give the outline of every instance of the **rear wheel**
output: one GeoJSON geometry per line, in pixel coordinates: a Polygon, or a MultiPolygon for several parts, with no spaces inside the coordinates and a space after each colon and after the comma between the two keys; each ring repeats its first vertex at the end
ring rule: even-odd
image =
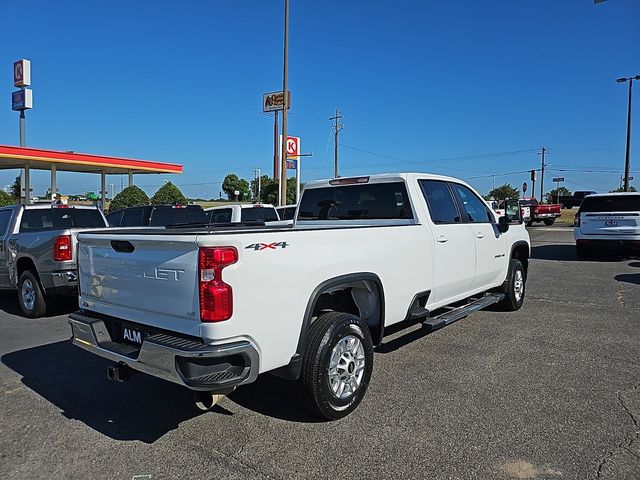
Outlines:
{"type": "Polygon", "coordinates": [[[522,263],[517,259],[511,259],[509,265],[507,277],[503,285],[503,292],[505,293],[505,297],[502,301],[498,303],[498,306],[507,311],[516,311],[520,309],[524,301],[526,277],[522,263]]]}
{"type": "Polygon", "coordinates": [[[547,219],[543,221],[546,226],[550,226],[554,224],[555,220],[556,219],[547,219]]]}
{"type": "Polygon", "coordinates": [[[339,312],[331,312],[321,315],[311,326],[304,354],[301,375],[298,381],[299,398],[307,410],[314,414],[331,420],[341,418],[349,414],[358,406],[365,394],[371,377],[373,358],[373,345],[368,327],[357,316],[339,312]]]}
{"type": "Polygon", "coordinates": [[[26,270],[20,276],[18,284],[18,296],[20,307],[24,314],[30,318],[37,318],[43,316],[46,312],[46,300],[38,279],[36,275],[31,270],[26,270]]]}

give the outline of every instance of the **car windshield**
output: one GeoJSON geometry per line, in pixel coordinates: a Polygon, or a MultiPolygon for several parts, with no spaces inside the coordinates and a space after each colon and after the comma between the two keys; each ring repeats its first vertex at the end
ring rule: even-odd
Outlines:
{"type": "Polygon", "coordinates": [[[640,194],[635,195],[622,195],[600,196],[596,197],[592,196],[585,197],[580,208],[580,212],[640,212],[640,194]]]}

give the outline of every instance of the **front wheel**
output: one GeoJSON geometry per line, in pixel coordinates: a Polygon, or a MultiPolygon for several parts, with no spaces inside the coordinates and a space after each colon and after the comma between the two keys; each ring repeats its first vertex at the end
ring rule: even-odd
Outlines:
{"type": "Polygon", "coordinates": [[[311,325],[303,358],[301,375],[298,381],[298,389],[300,400],[307,410],[316,415],[332,420],[344,417],[356,409],[365,394],[371,377],[373,358],[373,344],[368,327],[357,316],[340,312],[330,312],[322,315],[311,325]]]}
{"type": "Polygon", "coordinates": [[[518,311],[522,306],[524,301],[525,291],[525,285],[526,277],[522,263],[517,259],[511,259],[509,265],[507,277],[503,285],[503,292],[505,293],[505,297],[498,305],[503,309],[507,311],[518,311]]]}
{"type": "Polygon", "coordinates": [[[25,270],[20,276],[18,284],[18,298],[21,309],[25,315],[30,318],[37,318],[43,316],[46,312],[46,300],[38,279],[36,275],[29,270],[25,270]]]}
{"type": "Polygon", "coordinates": [[[544,223],[546,226],[550,226],[554,224],[555,220],[556,219],[546,219],[545,218],[544,223]]]}

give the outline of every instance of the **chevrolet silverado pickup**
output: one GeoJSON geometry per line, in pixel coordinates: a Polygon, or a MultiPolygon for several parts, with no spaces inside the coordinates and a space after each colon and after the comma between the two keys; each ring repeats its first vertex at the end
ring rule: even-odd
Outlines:
{"type": "Polygon", "coordinates": [[[517,203],[507,204],[506,215],[498,218],[470,185],[451,177],[405,173],[314,181],[306,185],[292,226],[220,225],[174,227],[163,230],[116,230],[82,233],[78,244],[80,310],[69,316],[74,344],[116,363],[108,369],[109,379],[124,380],[137,370],[196,390],[196,400],[201,408],[210,408],[221,396],[267,372],[295,381],[300,400],[313,414],[329,419],[341,418],[354,410],[363,398],[371,378],[375,346],[380,344],[389,325],[396,329],[420,322],[428,328],[441,328],[493,303],[505,310],[518,310],[524,301],[530,246],[517,203]]]}
{"type": "Polygon", "coordinates": [[[77,283],[75,253],[76,237],[79,231],[94,228],[105,228],[107,223],[101,211],[95,207],[46,205],[15,205],[0,208],[0,288],[17,290],[20,308],[27,317],[35,318],[45,314],[48,301],[56,295],[75,295],[77,291],[77,283]]]}

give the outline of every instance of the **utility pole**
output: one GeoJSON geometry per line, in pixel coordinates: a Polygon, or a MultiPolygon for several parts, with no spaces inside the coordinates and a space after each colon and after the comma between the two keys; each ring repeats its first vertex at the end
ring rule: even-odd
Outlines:
{"type": "Polygon", "coordinates": [[[540,155],[541,153],[541,169],[540,190],[540,203],[543,203],[544,193],[544,179],[545,165],[546,167],[545,160],[545,154],[548,150],[543,146],[540,155]]]}
{"type": "Polygon", "coordinates": [[[273,175],[273,180],[276,181],[279,179],[279,164],[278,141],[278,134],[279,130],[278,125],[278,110],[274,110],[274,152],[273,175]]]}
{"type": "Polygon", "coordinates": [[[628,99],[627,124],[626,146],[625,161],[624,192],[629,192],[630,154],[631,124],[632,93],[632,88],[633,80],[640,80],[640,75],[635,75],[637,76],[627,78],[623,77],[616,80],[618,83],[622,83],[629,82],[628,99]]]}
{"type": "Polygon", "coordinates": [[[344,118],[340,113],[338,109],[336,109],[335,116],[331,117],[330,116],[330,120],[334,120],[334,178],[339,177],[338,170],[338,139],[339,133],[344,127],[343,123],[339,123],[339,119],[344,118]]]}
{"type": "Polygon", "coordinates": [[[282,118],[282,144],[280,166],[280,185],[279,206],[285,206],[287,202],[286,199],[287,175],[287,117],[288,95],[288,37],[289,15],[289,0],[284,0],[284,40],[283,63],[283,100],[284,104],[282,118]]]}

